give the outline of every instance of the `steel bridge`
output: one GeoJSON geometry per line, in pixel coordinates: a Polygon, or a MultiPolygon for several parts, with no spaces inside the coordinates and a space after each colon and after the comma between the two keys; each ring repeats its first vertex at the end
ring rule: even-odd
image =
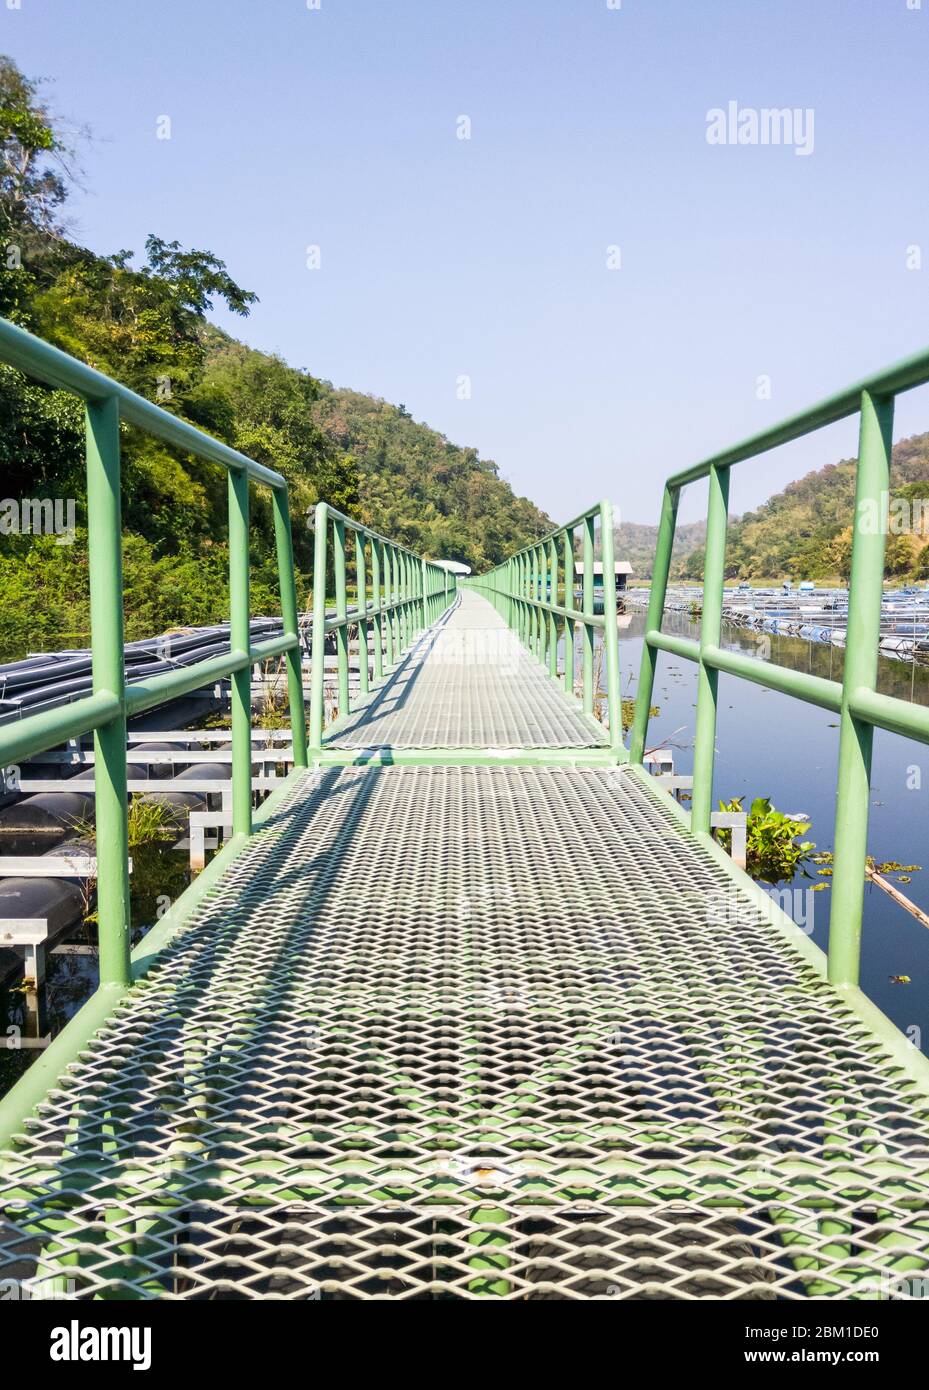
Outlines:
{"type": "Polygon", "coordinates": [[[767,1299],[902,1297],[929,1275],[929,1062],[857,989],[872,728],[929,741],[929,711],[875,693],[884,536],[855,528],[846,664],[842,684],[750,660],[720,646],[728,477],[733,464],[860,411],[859,503],[887,490],[893,396],[929,379],[929,354],[902,364],[667,482],[630,747],[623,741],[611,507],[603,502],[487,574],[465,582],[321,503],[316,511],[312,689],[305,711],[286,480],[18,329],[2,324],[0,359],[85,401],[94,693],[0,729],[0,763],[8,764],[92,728],[96,747],[100,988],[0,1104],[0,1277],[36,1280],[70,1298],[767,1299]],[[841,721],[838,819],[828,958],[731,860],[709,834],[719,671],[834,709],[841,721]],[[124,680],[120,552],[120,420],[228,470],[231,652],[140,683],[124,680]],[[234,835],[160,922],[130,951],[126,830],[125,717],[224,676],[233,681],[234,835]],[[657,785],[644,763],[655,666],[661,650],[697,663],[698,685],[693,801],[689,813],[657,785]],[[660,631],[680,488],[704,475],[710,482],[703,616],[699,643],[660,631]],[[293,772],[256,810],[250,783],[250,667],[271,655],[288,663],[293,772]],[[272,490],[284,635],[252,642],[248,580],[249,484],[272,490]],[[328,634],[338,650],[338,718],[326,726],[323,653],[328,634]],[[595,603],[593,557],[603,558],[603,603],[595,603]],[[359,689],[349,685],[356,641],[359,689]]]}

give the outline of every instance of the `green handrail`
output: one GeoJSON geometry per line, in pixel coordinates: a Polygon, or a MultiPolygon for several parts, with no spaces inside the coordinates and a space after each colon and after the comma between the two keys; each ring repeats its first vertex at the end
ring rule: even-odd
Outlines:
{"type": "MultiPolygon", "coordinates": [[[[51,387],[72,392],[84,399],[93,694],[59,708],[42,711],[0,728],[0,768],[92,731],[95,745],[99,988],[0,1103],[0,1147],[7,1142],[46,1089],[87,1043],[133,981],[144,976],[155,957],[244,847],[252,830],[250,673],[253,665],[281,654],[286,657],[294,773],[309,766],[309,758],[290,512],[287,479],[142,398],[124,386],[15,325],[0,318],[0,361],[51,387]],[[171,446],[223,467],[228,473],[230,652],[142,681],[125,682],[122,562],[120,423],[130,423],[171,446]],[[232,686],[232,836],[218,856],[190,886],[130,956],[130,913],[127,830],[126,719],[228,676],[232,686]],[[249,585],[249,482],[271,488],[283,635],[251,643],[249,585]]],[[[367,642],[372,633],[375,679],[380,679],[420,629],[438,618],[456,596],[453,575],[321,503],[316,510],[313,664],[311,678],[311,715],[317,749],[322,727],[325,633],[337,632],[340,689],[347,709],[349,624],[360,623],[362,695],[368,687],[367,642]],[[348,608],[345,567],[345,531],[353,531],[360,614],[348,608]],[[327,528],[332,522],[335,539],[336,616],[326,614],[327,528]],[[368,603],[367,555],[374,602],[368,603]]],[[[265,821],[290,783],[288,778],[255,816],[265,821]]]]}
{"type": "Polygon", "coordinates": [[[127,827],[126,718],[221,678],[232,678],[232,788],[234,837],[249,836],[252,827],[250,711],[251,665],[278,654],[286,655],[294,765],[308,766],[291,524],[285,478],[172,415],[99,372],[5,320],[0,320],[0,360],[49,386],[73,392],[85,401],[89,575],[93,694],[64,707],[33,715],[0,729],[0,765],[6,765],[93,730],[95,749],[96,837],[100,988],[122,990],[130,983],[130,929],[127,827]],[[228,473],[230,652],[142,682],[125,682],[122,562],[120,422],[130,422],[168,444],[224,467],[228,473]],[[272,492],[283,636],[253,645],[250,639],[249,576],[249,481],[270,487],[272,492]]]}
{"type": "Polygon", "coordinates": [[[611,749],[618,762],[628,757],[622,739],[621,704],[612,504],[605,500],[531,544],[488,572],[463,582],[486,597],[553,678],[557,680],[573,698],[575,678],[575,643],[580,629],[582,661],[582,709],[591,718],[595,709],[595,631],[602,630],[605,661],[605,690],[611,749]],[[603,615],[595,614],[594,565],[596,529],[598,521],[603,574],[603,615]],[[576,607],[576,550],[579,544],[583,565],[580,608],[576,607]]]}
{"type": "Polygon", "coordinates": [[[335,633],[338,695],[336,725],[344,722],[360,703],[351,699],[349,676],[349,629],[357,625],[359,649],[359,697],[362,702],[370,690],[369,664],[373,659],[374,679],[379,680],[424,629],[436,621],[456,597],[456,578],[446,569],[343,514],[325,502],[318,503],[314,515],[313,641],[309,733],[311,758],[320,757],[325,731],[325,645],[327,633],[335,633]],[[347,531],[354,534],[356,603],[349,609],[347,531]],[[330,538],[336,601],[334,616],[326,608],[330,538]]]}
{"type": "Polygon", "coordinates": [[[884,515],[889,491],[894,397],[929,381],[929,351],[901,362],[743,442],[670,477],[664,487],[630,748],[631,762],[643,763],[658,652],[665,651],[698,664],[698,695],[695,733],[691,830],[704,838],[710,834],[717,714],[717,686],[719,672],[746,679],[840,714],[839,758],[828,957],[828,978],[840,987],[858,985],[865,877],[873,731],[877,727],[929,743],[929,709],[876,692],[884,563],[884,527],[861,526],[863,516],[884,515]],[[727,531],[729,468],[855,413],[861,415],[844,672],[842,684],[721,649],[720,642],[727,531]],[[709,485],[701,629],[699,643],[661,632],[681,487],[707,476],[709,485]]]}

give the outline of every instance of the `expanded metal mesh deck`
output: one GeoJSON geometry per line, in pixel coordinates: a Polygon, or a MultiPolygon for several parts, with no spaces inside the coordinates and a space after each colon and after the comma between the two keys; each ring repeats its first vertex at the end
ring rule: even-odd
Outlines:
{"type": "Polygon", "coordinates": [[[501,1299],[870,1297],[904,1271],[926,1271],[929,1257],[929,1105],[836,994],[628,770],[551,768],[336,768],[305,775],[42,1107],[0,1187],[0,1270],[66,1275],[76,1296],[501,1299]]]}
{"type": "Polygon", "coordinates": [[[390,678],[362,702],[357,712],[326,741],[333,747],[345,749],[464,748],[518,749],[598,746],[609,741],[601,725],[577,712],[486,599],[465,589],[452,613],[421,636],[390,678]]]}

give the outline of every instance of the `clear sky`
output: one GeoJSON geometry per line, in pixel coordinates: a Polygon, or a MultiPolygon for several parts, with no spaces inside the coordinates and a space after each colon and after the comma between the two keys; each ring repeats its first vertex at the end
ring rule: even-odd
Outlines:
{"type": "MultiPolygon", "coordinates": [[[[94,131],[83,157],[85,191],[73,197],[74,235],[99,252],[142,248],[147,232],[215,252],[261,301],[247,322],[218,320],[246,340],[334,382],[405,403],[412,414],[495,460],[515,488],[561,519],[608,495],[628,520],[653,521],[664,476],[929,342],[929,0],[828,0],[428,0],[188,0],[19,0],[0,0],[1,46],[31,75],[48,77],[52,109],[94,131]],[[813,152],[799,153],[809,118],[796,126],[793,144],[710,145],[706,113],[734,101],[742,113],[768,108],[813,110],[813,152]],[[906,268],[911,246],[921,247],[923,269],[906,268]],[[320,269],[306,268],[309,245],[320,247],[320,269]],[[160,116],[170,116],[171,139],[157,139],[160,116]]],[[[845,425],[736,471],[732,502],[739,511],[812,467],[854,451],[854,428],[845,425]]],[[[899,402],[897,436],[929,428],[929,392],[899,402]]]]}

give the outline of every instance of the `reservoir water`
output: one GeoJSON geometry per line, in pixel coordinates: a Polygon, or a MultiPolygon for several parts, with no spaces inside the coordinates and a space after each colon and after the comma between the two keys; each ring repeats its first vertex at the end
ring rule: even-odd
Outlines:
{"type": "MultiPolygon", "coordinates": [[[[746,810],[755,796],[767,796],[780,811],[803,814],[813,823],[807,837],[821,850],[832,850],[836,807],[838,715],[730,676],[720,675],[714,800],[742,797],[746,810]]],[[[925,866],[898,888],[929,913],[929,746],[879,730],[875,732],[868,848],[876,861],[925,866]]],[[[925,1051],[929,1046],[929,930],[873,884],[866,885],[861,987],[925,1051]],[[910,983],[892,983],[899,976],[910,976],[910,983]]],[[[676,773],[692,772],[697,667],[688,661],[660,652],[652,704],[660,710],[650,723],[648,747],[672,746],[676,773]]],[[[844,650],[791,637],[769,636],[726,625],[722,645],[744,654],[840,681],[844,650]]],[[[881,657],[878,690],[929,706],[929,668],[881,657]]],[[[619,633],[624,696],[634,695],[640,665],[645,614],[633,608],[628,626],[619,633]]],[[[826,949],[831,888],[802,898],[813,910],[813,940],[826,949]]],[[[699,623],[680,613],[665,613],[663,631],[686,637],[699,637],[699,623]]],[[[797,876],[792,887],[801,891],[829,878],[797,876]]],[[[900,874],[887,873],[894,883],[900,874]]]]}

